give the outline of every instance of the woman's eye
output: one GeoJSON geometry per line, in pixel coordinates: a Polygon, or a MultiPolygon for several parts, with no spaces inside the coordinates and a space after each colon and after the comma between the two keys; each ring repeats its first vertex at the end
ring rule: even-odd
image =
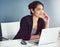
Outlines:
{"type": "Polygon", "coordinates": [[[36,9],[39,10],[45,10],[43,9],[36,9]]]}
{"type": "Polygon", "coordinates": [[[37,9],[40,10],[42,9],[37,9]]]}

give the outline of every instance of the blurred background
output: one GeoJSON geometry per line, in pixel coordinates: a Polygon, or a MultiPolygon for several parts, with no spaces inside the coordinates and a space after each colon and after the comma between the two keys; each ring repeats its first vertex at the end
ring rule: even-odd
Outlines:
{"type": "MultiPolygon", "coordinates": [[[[13,22],[20,21],[22,17],[23,17],[30,14],[30,12],[28,8],[28,4],[33,1],[35,0],[0,0],[0,39],[2,35],[1,32],[1,23],[9,22],[13,22]]],[[[60,18],[60,0],[37,0],[40,1],[44,4],[44,9],[49,16],[50,18],[50,22],[49,26],[50,28],[53,27],[60,27],[60,20],[59,22],[60,18]]]]}

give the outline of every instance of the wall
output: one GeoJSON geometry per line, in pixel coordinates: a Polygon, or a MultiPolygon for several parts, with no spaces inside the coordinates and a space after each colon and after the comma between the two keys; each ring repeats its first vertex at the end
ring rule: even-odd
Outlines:
{"type": "MultiPolygon", "coordinates": [[[[30,2],[35,1],[33,0],[0,0],[0,23],[3,22],[9,22],[20,21],[22,17],[29,14],[28,5],[30,2]]],[[[47,13],[50,17],[50,27],[55,27],[60,26],[60,21],[59,23],[60,18],[59,20],[60,15],[59,11],[60,13],[59,9],[60,11],[60,7],[59,3],[60,5],[60,0],[38,0],[42,2],[43,2],[43,3],[45,7],[44,8],[47,13]]]]}
{"type": "Polygon", "coordinates": [[[45,10],[50,17],[50,27],[60,27],[60,20],[59,22],[60,18],[60,0],[42,0],[42,2],[43,2],[45,6],[45,10]]]}

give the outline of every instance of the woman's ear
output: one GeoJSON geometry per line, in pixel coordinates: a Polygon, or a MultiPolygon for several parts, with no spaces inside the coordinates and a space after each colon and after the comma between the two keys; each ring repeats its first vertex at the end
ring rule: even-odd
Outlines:
{"type": "Polygon", "coordinates": [[[31,9],[31,12],[34,13],[34,11],[35,10],[31,9]]]}

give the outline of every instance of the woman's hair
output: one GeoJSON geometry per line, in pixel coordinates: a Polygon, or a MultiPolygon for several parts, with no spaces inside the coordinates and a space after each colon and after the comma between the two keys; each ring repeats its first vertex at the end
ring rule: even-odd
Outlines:
{"type": "Polygon", "coordinates": [[[30,8],[30,12],[32,15],[31,9],[33,9],[33,10],[38,6],[36,5],[40,4],[44,7],[43,3],[42,3],[39,1],[34,1],[28,5],[29,10],[30,8]]]}

